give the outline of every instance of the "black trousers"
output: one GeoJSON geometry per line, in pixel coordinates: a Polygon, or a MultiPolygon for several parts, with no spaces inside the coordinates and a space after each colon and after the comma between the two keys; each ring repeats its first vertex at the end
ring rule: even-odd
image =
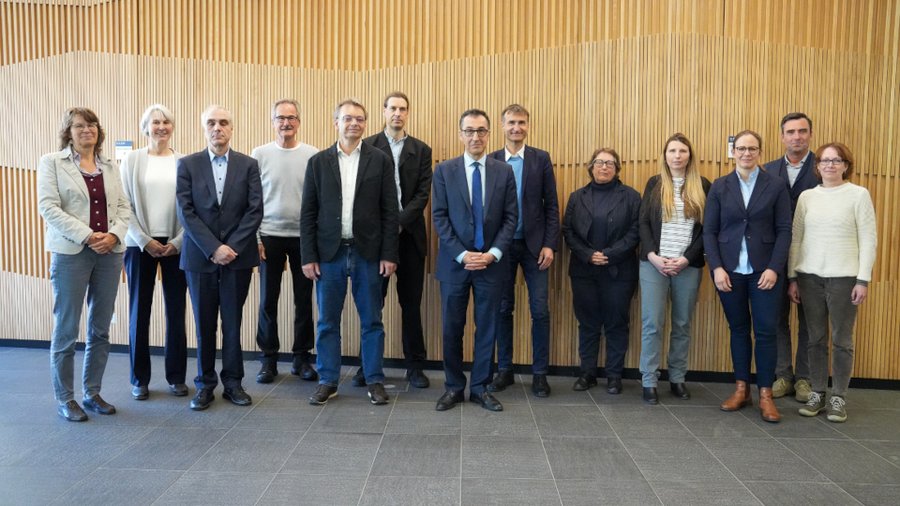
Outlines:
{"type": "Polygon", "coordinates": [[[261,351],[260,361],[273,364],[277,361],[280,345],[278,325],[278,302],[280,297],[282,277],[285,271],[285,266],[289,261],[293,292],[294,322],[294,336],[292,350],[294,363],[309,361],[309,351],[315,346],[312,300],[313,281],[305,277],[302,272],[301,246],[299,237],[287,237],[261,236],[267,260],[260,262],[260,302],[256,342],[261,351]]]}
{"type": "Polygon", "coordinates": [[[638,280],[617,280],[604,271],[598,277],[571,277],[574,310],[579,328],[579,351],[581,372],[597,377],[597,364],[599,356],[601,334],[606,334],[606,353],[605,370],[608,378],[621,378],[624,366],[624,361],[628,346],[629,324],[629,312],[632,299],[638,280]]]}
{"type": "MultiPolygon", "coordinates": [[[[420,255],[415,245],[413,236],[404,230],[399,233],[399,262],[395,272],[396,278],[396,289],[401,310],[401,330],[403,351],[405,360],[408,368],[422,368],[427,359],[421,314],[421,304],[423,293],[425,258],[420,255]]],[[[383,299],[387,296],[390,278],[384,278],[382,291],[383,299]]]]}
{"type": "MultiPolygon", "coordinates": [[[[187,285],[184,273],[179,267],[179,255],[157,258],[136,247],[128,247],[124,255],[124,265],[128,283],[129,299],[129,332],[131,375],[131,383],[136,386],[149,384],[151,377],[151,364],[149,348],[149,332],[153,297],[158,269],[162,271],[162,284],[165,309],[165,376],[169,384],[185,383],[186,373],[186,295],[187,285]]],[[[167,238],[154,238],[165,245],[167,238]]]]}
{"type": "Polygon", "coordinates": [[[211,273],[186,271],[196,326],[197,342],[197,359],[198,373],[194,381],[197,388],[214,388],[218,383],[215,368],[218,321],[221,317],[222,339],[222,367],[220,377],[223,385],[227,388],[239,387],[244,374],[240,332],[243,307],[249,291],[252,269],[231,270],[226,267],[219,267],[211,273]]]}

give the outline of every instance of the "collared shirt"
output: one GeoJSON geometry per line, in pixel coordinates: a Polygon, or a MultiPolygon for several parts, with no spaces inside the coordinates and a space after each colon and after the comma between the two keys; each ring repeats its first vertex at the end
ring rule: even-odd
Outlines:
{"type": "Polygon", "coordinates": [[[790,187],[793,187],[800,172],[810,154],[809,150],[806,155],[800,160],[798,164],[792,164],[786,154],[784,158],[786,166],[786,171],[788,178],[790,187]]]}
{"type": "Polygon", "coordinates": [[[97,171],[92,173],[86,171],[81,165],[81,155],[73,149],[71,151],[71,160],[78,167],[87,188],[90,201],[89,203],[90,227],[94,232],[108,233],[108,221],[107,204],[103,173],[103,161],[96,155],[94,159],[97,171]]]}
{"type": "Polygon", "coordinates": [[[341,234],[343,239],[353,239],[353,206],[355,194],[355,189],[358,171],[361,152],[361,143],[360,141],[350,154],[346,154],[341,148],[339,142],[335,147],[337,154],[339,164],[342,194],[341,221],[341,234]]]}
{"type": "Polygon", "coordinates": [[[213,171],[214,182],[217,194],[217,202],[221,204],[223,195],[229,157],[230,153],[230,149],[223,155],[217,155],[208,148],[208,153],[211,163],[213,171]]]}
{"type": "Polygon", "coordinates": [[[524,165],[525,145],[514,155],[506,148],[504,149],[505,153],[505,160],[512,166],[516,183],[517,190],[518,220],[516,230],[514,235],[514,239],[521,239],[524,237],[522,205],[523,189],[523,177],[524,165]]]}
{"type": "MultiPolygon", "coordinates": [[[[746,182],[739,174],[735,174],[738,179],[743,201],[745,208],[747,207],[756,183],[760,169],[757,166],[751,173],[746,182]]],[[[749,261],[749,254],[745,236],[742,240],[738,264],[734,272],[741,274],[753,274],[753,269],[749,261]]]]}
{"type": "Polygon", "coordinates": [[[400,163],[400,157],[408,135],[404,130],[403,137],[399,139],[395,139],[389,134],[387,129],[385,129],[384,133],[389,143],[393,157],[394,165],[394,178],[396,186],[399,210],[402,211],[403,207],[402,202],[399,167],[400,163]]]}
{"type": "MultiPolygon", "coordinates": [[[[487,156],[483,154],[478,160],[473,159],[467,152],[464,155],[464,161],[466,176],[469,197],[471,204],[472,194],[472,185],[474,170],[474,163],[479,163],[479,169],[481,178],[482,198],[482,203],[486,205],[486,163],[487,156]]],[[[502,253],[497,247],[492,247],[488,250],[498,262],[502,257],[502,253]]],[[[467,251],[465,251],[456,257],[456,261],[462,265],[463,259],[467,251]]],[[[485,237],[486,242],[489,239],[485,237]]]]}

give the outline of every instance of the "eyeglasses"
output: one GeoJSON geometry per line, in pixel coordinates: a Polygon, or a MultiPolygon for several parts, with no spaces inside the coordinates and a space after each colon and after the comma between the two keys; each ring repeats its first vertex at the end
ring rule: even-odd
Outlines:
{"type": "Polygon", "coordinates": [[[606,167],[609,168],[615,168],[616,164],[615,160],[604,160],[596,159],[592,162],[592,166],[600,168],[606,167]]]}
{"type": "Polygon", "coordinates": [[[823,166],[838,166],[844,164],[845,160],[838,158],[833,159],[822,159],[818,161],[818,165],[823,166]]]}
{"type": "Polygon", "coordinates": [[[476,136],[479,138],[482,138],[486,136],[490,133],[490,130],[485,129],[469,129],[461,130],[462,134],[467,138],[472,138],[476,136]]]}
{"type": "Polygon", "coordinates": [[[366,117],[362,116],[351,116],[347,115],[340,118],[343,123],[348,124],[353,123],[351,122],[356,121],[358,123],[362,124],[366,122],[366,117]]]}
{"type": "Polygon", "coordinates": [[[759,152],[760,148],[756,146],[740,146],[734,148],[734,151],[741,154],[746,153],[754,154],[759,152]]]}
{"type": "Polygon", "coordinates": [[[99,125],[95,122],[91,122],[89,123],[77,123],[72,125],[71,128],[75,130],[97,129],[99,125]]]}
{"type": "Polygon", "coordinates": [[[279,123],[283,123],[287,122],[292,123],[299,120],[300,119],[296,116],[292,115],[288,116],[283,116],[279,115],[274,117],[274,120],[279,123]]]}

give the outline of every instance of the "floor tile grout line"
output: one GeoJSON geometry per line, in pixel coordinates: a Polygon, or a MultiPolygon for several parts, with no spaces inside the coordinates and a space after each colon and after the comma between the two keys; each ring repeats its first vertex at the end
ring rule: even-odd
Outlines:
{"type": "Polygon", "coordinates": [[[548,469],[556,491],[560,506],[563,506],[563,502],[559,485],[556,479],[554,471],[549,458],[543,434],[542,434],[534,412],[534,407],[531,396],[529,396],[526,389],[525,395],[528,407],[532,417],[532,420],[535,425],[536,431],[541,444],[548,467],[548,469]]]}
{"type": "Polygon", "coordinates": [[[397,403],[396,395],[392,402],[390,402],[390,410],[382,428],[378,445],[375,451],[367,474],[362,486],[357,504],[357,506],[360,506],[365,495],[365,491],[374,469],[374,465],[376,461],[380,450],[384,442],[384,439],[386,435],[386,431],[397,403]]]}
{"type": "Polygon", "coordinates": [[[632,459],[632,463],[641,475],[645,483],[647,483],[660,505],[664,504],[661,498],[652,484],[648,479],[644,471],[637,463],[632,452],[627,447],[616,429],[607,417],[597,398],[595,398],[590,388],[587,393],[594,403],[604,420],[609,426],[618,442],[625,451],[628,456],[632,459]]]}

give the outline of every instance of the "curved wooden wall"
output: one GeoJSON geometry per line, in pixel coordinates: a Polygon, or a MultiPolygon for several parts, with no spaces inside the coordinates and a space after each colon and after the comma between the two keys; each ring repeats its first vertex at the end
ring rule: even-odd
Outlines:
{"type": "MultiPolygon", "coordinates": [[[[302,105],[302,138],[323,149],[337,138],[330,121],[332,106],[345,96],[356,96],[371,109],[370,133],[378,130],[381,98],[394,88],[406,91],[412,100],[410,132],[432,144],[437,162],[462,151],[455,132],[458,113],[469,107],[483,107],[495,117],[506,104],[519,101],[533,112],[530,143],[552,152],[563,208],[570,192],[587,182],[583,163],[595,146],[613,146],[624,156],[623,180],[639,190],[657,169],[663,140],[674,131],[684,131],[694,142],[703,175],[712,179],[732,169],[724,151],[727,134],[750,127],[764,134],[764,159],[780,155],[779,119],[787,111],[802,110],[814,118],[814,144],[841,139],[856,152],[859,170],[853,181],[870,188],[876,207],[880,245],[870,297],[859,313],[855,376],[900,380],[900,271],[892,251],[900,218],[898,166],[900,131],[900,0],[639,0],[208,0],[198,1],[156,0],[0,1],[0,208],[0,290],[7,300],[0,308],[0,338],[49,340],[51,299],[33,172],[41,154],[55,149],[58,118],[68,105],[85,105],[98,111],[110,142],[126,138],[144,145],[136,123],[147,104],[162,101],[177,113],[176,148],[187,153],[204,147],[198,116],[208,103],[222,103],[235,111],[235,149],[245,152],[272,139],[267,113],[275,98],[296,97],[302,105]]],[[[691,370],[729,371],[728,328],[710,281],[702,283],[690,363],[691,370]]],[[[552,364],[577,364],[577,331],[566,270],[569,253],[563,245],[551,270],[552,364]]],[[[423,310],[430,359],[441,359],[439,293],[433,274],[427,277],[423,310]]],[[[399,310],[392,294],[385,308],[386,356],[400,357],[399,310]]],[[[244,317],[244,350],[254,350],[258,291],[255,279],[244,317]]],[[[518,311],[516,363],[530,363],[528,311],[518,311]]],[[[357,354],[359,324],[348,300],[344,328],[344,354],[357,354]]],[[[125,283],[117,302],[114,343],[127,343],[125,283]]],[[[634,300],[628,367],[637,367],[639,348],[639,301],[634,300]]],[[[281,299],[282,336],[291,336],[290,298],[281,299]]],[[[162,344],[162,311],[153,312],[153,344],[162,344]]],[[[522,279],[516,284],[520,309],[528,306],[522,279]]],[[[502,146],[502,133],[495,125],[491,148],[502,146]]],[[[471,317],[466,341],[471,345],[471,317]]]]}

